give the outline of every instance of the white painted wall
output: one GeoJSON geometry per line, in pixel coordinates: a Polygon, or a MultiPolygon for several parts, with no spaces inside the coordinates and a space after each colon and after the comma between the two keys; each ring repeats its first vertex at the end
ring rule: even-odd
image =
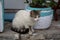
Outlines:
{"type": "MultiPolygon", "coordinates": [[[[24,1],[26,0],[4,0],[5,7],[4,5],[5,9],[7,8],[10,9],[10,8],[13,9],[24,9],[24,1]]],[[[57,2],[59,0],[54,0],[57,2]]],[[[30,1],[32,0],[28,0],[30,1]]]]}
{"type": "Polygon", "coordinates": [[[10,9],[10,8],[13,9],[24,9],[24,0],[4,0],[4,7],[10,9]]]}

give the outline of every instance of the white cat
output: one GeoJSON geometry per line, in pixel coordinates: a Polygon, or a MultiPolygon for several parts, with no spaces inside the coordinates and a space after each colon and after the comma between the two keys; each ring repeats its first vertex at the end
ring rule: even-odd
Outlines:
{"type": "Polygon", "coordinates": [[[33,34],[31,33],[34,32],[33,27],[36,22],[39,18],[40,16],[39,15],[39,11],[32,10],[32,11],[20,10],[16,13],[16,14],[12,22],[12,26],[13,30],[14,28],[18,31],[22,31],[21,32],[25,30],[27,27],[29,30],[29,34],[33,34]]]}

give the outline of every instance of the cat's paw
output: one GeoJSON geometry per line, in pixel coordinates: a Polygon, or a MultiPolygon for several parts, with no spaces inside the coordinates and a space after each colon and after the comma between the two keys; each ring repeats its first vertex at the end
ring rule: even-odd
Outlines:
{"type": "Polygon", "coordinates": [[[34,32],[29,32],[29,35],[32,35],[33,33],[34,32]]]}

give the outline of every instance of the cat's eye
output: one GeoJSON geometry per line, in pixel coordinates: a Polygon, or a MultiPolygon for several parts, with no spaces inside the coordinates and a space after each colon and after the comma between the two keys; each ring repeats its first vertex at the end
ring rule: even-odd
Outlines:
{"type": "Polygon", "coordinates": [[[37,16],[40,17],[40,16],[41,15],[37,16]]]}

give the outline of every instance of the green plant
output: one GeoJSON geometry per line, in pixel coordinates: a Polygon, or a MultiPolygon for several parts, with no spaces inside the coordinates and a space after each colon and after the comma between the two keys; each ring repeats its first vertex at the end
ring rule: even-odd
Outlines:
{"type": "Polygon", "coordinates": [[[45,3],[45,0],[32,0],[32,3],[29,4],[31,8],[32,7],[38,8],[41,7],[46,7],[44,3],[45,3]],[[43,6],[43,4],[44,4],[44,5],[43,6]]]}
{"type": "Polygon", "coordinates": [[[51,6],[49,7],[57,6],[57,3],[55,1],[51,1],[49,6],[51,6]]]}
{"type": "MultiPolygon", "coordinates": [[[[32,1],[29,5],[30,7],[39,8],[50,7],[56,6],[58,4],[54,1],[50,0],[32,0],[32,1]]],[[[27,1],[29,0],[25,0],[27,1]]]]}

